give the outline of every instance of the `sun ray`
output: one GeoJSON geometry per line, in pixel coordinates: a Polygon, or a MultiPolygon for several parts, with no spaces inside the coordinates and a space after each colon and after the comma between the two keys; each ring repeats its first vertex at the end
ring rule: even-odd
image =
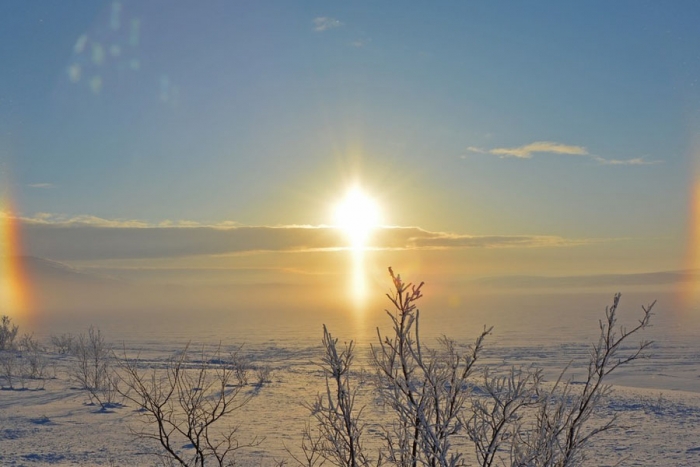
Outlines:
{"type": "Polygon", "coordinates": [[[349,293],[357,315],[361,322],[367,296],[367,274],[365,268],[365,257],[367,244],[373,231],[379,226],[380,218],[380,211],[377,203],[359,187],[355,186],[349,190],[341,201],[337,203],[334,213],[334,226],[346,236],[349,242],[349,251],[351,255],[351,279],[349,293]]]}

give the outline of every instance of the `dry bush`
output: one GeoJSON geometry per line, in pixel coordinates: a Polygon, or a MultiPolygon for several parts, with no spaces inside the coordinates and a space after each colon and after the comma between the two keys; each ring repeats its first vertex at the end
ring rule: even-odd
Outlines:
{"type": "Polygon", "coordinates": [[[69,354],[73,352],[73,348],[75,341],[75,339],[73,335],[69,333],[65,333],[60,335],[51,335],[50,339],[56,353],[61,354],[69,354]]]}
{"type": "Polygon", "coordinates": [[[415,304],[422,296],[422,284],[415,286],[406,283],[389,268],[394,290],[388,295],[394,311],[386,311],[392,322],[392,332],[385,336],[378,331],[379,343],[371,348],[376,373],[375,388],[388,412],[377,437],[382,447],[373,458],[366,451],[362,409],[355,406],[357,385],[350,376],[354,350],[352,342],[339,352],[336,341],[324,327],[324,356],[322,364],[326,372],[326,388],[314,403],[308,405],[313,421],[302,434],[302,455],[289,453],[298,464],[313,467],[328,461],[333,465],[347,467],[387,464],[403,467],[430,466],[450,467],[466,465],[465,452],[458,447],[457,438],[470,440],[478,466],[509,465],[515,467],[571,467],[581,465],[586,457],[586,450],[595,438],[616,427],[617,416],[599,418],[593,417],[611,391],[605,379],[618,368],[644,357],[650,342],[644,341],[635,347],[626,348],[622,345],[649,325],[653,304],[643,308],[643,314],[637,325],[631,329],[617,326],[618,293],[600,323],[600,338],[592,347],[585,380],[574,383],[564,368],[556,382],[545,383],[541,368],[512,369],[506,373],[475,367],[490,329],[485,329],[472,344],[463,351],[449,338],[440,339],[438,348],[429,348],[421,342],[419,327],[420,314],[415,304]]]}
{"type": "Polygon", "coordinates": [[[44,389],[45,381],[48,377],[48,360],[45,354],[45,349],[31,334],[26,334],[17,340],[18,326],[11,325],[11,321],[8,317],[4,316],[0,325],[0,334],[4,334],[5,349],[0,351],[0,376],[4,377],[6,389],[44,389]]]}
{"type": "Polygon", "coordinates": [[[241,393],[246,383],[246,373],[237,354],[233,354],[228,360],[224,360],[219,349],[209,356],[203,349],[197,361],[190,360],[189,346],[177,356],[168,361],[163,369],[154,368],[142,369],[137,359],[130,359],[125,355],[121,362],[124,384],[123,397],[137,405],[144,422],[144,428],[133,431],[137,436],[157,441],[165,451],[160,456],[164,464],[192,467],[202,467],[206,465],[227,466],[234,465],[236,450],[257,445],[262,441],[256,437],[242,443],[237,437],[238,426],[227,424],[231,414],[248,402],[249,397],[241,393]]]}
{"type": "Polygon", "coordinates": [[[17,335],[18,331],[18,326],[12,324],[12,320],[9,316],[3,315],[0,319],[0,351],[10,350],[14,350],[14,341],[17,335]]]}
{"type": "Polygon", "coordinates": [[[119,379],[114,368],[114,356],[112,350],[105,340],[100,330],[91,326],[86,334],[80,333],[72,344],[73,365],[70,371],[72,379],[78,383],[80,388],[87,390],[90,403],[99,405],[102,411],[118,406],[121,399],[119,391],[119,379]]]}

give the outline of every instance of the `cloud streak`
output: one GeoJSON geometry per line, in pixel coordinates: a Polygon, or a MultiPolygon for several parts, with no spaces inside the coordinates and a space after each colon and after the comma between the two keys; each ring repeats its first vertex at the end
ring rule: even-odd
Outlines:
{"type": "Polygon", "coordinates": [[[344,24],[338,20],[334,18],[328,17],[317,17],[313,19],[314,31],[318,32],[322,32],[331,29],[340,27],[344,24]]]}
{"type": "Polygon", "coordinates": [[[513,148],[497,148],[489,150],[488,153],[502,157],[513,157],[525,159],[530,159],[534,153],[545,153],[571,155],[589,155],[588,150],[584,147],[564,144],[546,141],[538,141],[526,145],[513,148]]]}
{"type": "Polygon", "coordinates": [[[657,160],[649,161],[642,158],[635,158],[623,160],[617,159],[605,159],[598,156],[594,157],[596,161],[603,165],[655,165],[660,163],[663,161],[657,160]]]}
{"type": "Polygon", "coordinates": [[[529,144],[516,147],[504,147],[488,149],[472,146],[466,148],[468,152],[480,154],[486,154],[495,155],[501,158],[531,159],[534,154],[550,154],[576,156],[582,156],[591,158],[602,165],[624,165],[628,166],[637,165],[653,165],[661,163],[661,160],[654,160],[650,161],[643,158],[619,159],[607,159],[590,153],[586,147],[566,144],[548,141],[537,141],[529,144]]]}
{"type": "Polygon", "coordinates": [[[416,248],[484,248],[507,247],[544,247],[571,246],[591,243],[591,240],[571,239],[555,236],[479,236],[461,235],[445,233],[426,232],[427,235],[422,236],[418,236],[411,238],[411,245],[416,248]]]}
{"type": "MultiPolygon", "coordinates": [[[[327,226],[242,226],[229,223],[214,225],[205,225],[189,222],[152,225],[134,220],[109,220],[88,216],[60,220],[47,214],[20,219],[25,254],[61,261],[82,261],[116,259],[163,258],[260,252],[295,252],[348,249],[348,242],[342,230],[327,226]]],[[[415,227],[386,227],[375,230],[367,247],[371,249],[391,250],[486,248],[534,248],[574,246],[592,242],[590,240],[570,239],[554,236],[475,236],[441,232],[433,232],[415,227]]]]}

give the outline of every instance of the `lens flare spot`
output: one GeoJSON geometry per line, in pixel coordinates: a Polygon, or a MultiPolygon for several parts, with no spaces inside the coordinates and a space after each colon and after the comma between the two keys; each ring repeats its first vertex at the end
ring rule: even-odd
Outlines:
{"type": "Polygon", "coordinates": [[[72,64],[67,70],[68,75],[69,79],[72,83],[76,83],[80,81],[82,70],[80,65],[78,64],[72,64]]]}
{"type": "Polygon", "coordinates": [[[141,21],[137,18],[133,18],[130,23],[129,44],[133,47],[138,46],[140,41],[140,31],[141,21]]]}
{"type": "Polygon", "coordinates": [[[93,76],[90,81],[90,88],[94,95],[95,94],[99,94],[102,88],[102,78],[99,76],[93,76]]]}
{"type": "Polygon", "coordinates": [[[85,49],[88,41],[88,37],[87,34],[82,34],[77,40],[74,46],[73,50],[75,54],[81,54],[85,49]]]}
{"type": "Polygon", "coordinates": [[[92,61],[95,65],[100,66],[104,63],[105,59],[105,50],[103,46],[99,43],[92,44],[92,61]]]}
{"type": "Polygon", "coordinates": [[[121,15],[122,7],[121,3],[117,2],[113,2],[112,5],[110,17],[110,26],[113,31],[119,30],[121,23],[121,15]]]}

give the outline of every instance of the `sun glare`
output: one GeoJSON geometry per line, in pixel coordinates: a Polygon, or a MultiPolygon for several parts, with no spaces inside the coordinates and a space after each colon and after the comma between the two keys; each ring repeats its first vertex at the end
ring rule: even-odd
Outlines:
{"type": "Polygon", "coordinates": [[[345,232],[349,239],[353,248],[360,248],[364,246],[372,230],[378,226],[380,219],[380,214],[378,204],[358,188],[353,188],[336,207],[334,215],[335,226],[345,232]]]}

